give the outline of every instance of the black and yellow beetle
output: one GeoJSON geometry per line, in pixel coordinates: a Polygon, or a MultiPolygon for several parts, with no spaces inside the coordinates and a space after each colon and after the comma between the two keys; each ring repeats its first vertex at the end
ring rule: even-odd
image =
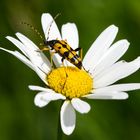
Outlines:
{"type": "MultiPolygon", "coordinates": [[[[47,39],[43,41],[45,42],[41,45],[45,46],[41,49],[42,51],[49,50],[54,50],[54,52],[59,54],[62,58],[61,60],[63,64],[64,59],[66,59],[67,60],[78,68],[81,69],[83,68],[82,63],[82,51],[81,54],[81,58],[76,52],[81,50],[81,48],[80,47],[75,49],[75,50],[71,48],[71,47],[67,42],[66,40],[59,40],[57,39],[49,40],[49,36],[51,28],[52,25],[54,21],[60,14],[57,14],[54,18],[50,24],[48,31],[47,39]]],[[[41,34],[39,33],[38,33],[39,35],[41,34]]]]}
{"type": "MultiPolygon", "coordinates": [[[[80,69],[82,68],[82,61],[80,57],[76,52],[81,50],[81,48],[76,48],[78,49],[73,50],[67,42],[68,41],[63,40],[59,40],[55,39],[57,40],[48,40],[50,41],[45,40],[44,43],[45,46],[50,48],[50,49],[55,51],[55,53],[57,53],[62,57],[61,61],[63,62],[65,58],[67,60],[74,65],[80,69]]],[[[44,50],[45,50],[45,48],[41,49],[44,50]]]]}
{"type": "Polygon", "coordinates": [[[60,40],[56,39],[52,40],[49,40],[49,36],[51,27],[54,21],[60,14],[57,14],[54,18],[50,24],[48,32],[48,36],[46,40],[45,41],[41,35],[38,31],[37,29],[36,29],[31,25],[25,22],[21,22],[21,23],[26,25],[28,26],[38,34],[42,40],[44,40],[42,45],[42,43],[41,42],[41,46],[45,46],[41,49],[39,50],[43,51],[50,50],[54,50],[54,52],[59,54],[62,58],[61,60],[63,64],[64,59],[66,59],[67,60],[78,68],[80,69],[85,68],[82,65],[82,59],[76,52],[81,50],[81,48],[80,47],[75,49],[75,50],[71,48],[69,44],[68,44],[66,40],[60,40]]]}

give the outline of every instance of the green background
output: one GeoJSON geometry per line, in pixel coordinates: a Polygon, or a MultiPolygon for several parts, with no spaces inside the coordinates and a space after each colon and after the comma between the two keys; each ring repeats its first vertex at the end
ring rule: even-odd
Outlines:
{"type": "MultiPolygon", "coordinates": [[[[56,20],[59,27],[66,22],[76,22],[79,31],[80,41],[80,47],[83,47],[85,53],[97,36],[107,27],[112,24],[114,24],[119,27],[119,32],[116,41],[125,38],[131,43],[129,49],[122,59],[130,61],[140,55],[140,0],[63,0],[41,0],[37,1],[33,0],[0,0],[0,46],[9,49],[16,50],[15,46],[5,39],[5,36],[9,35],[13,36],[17,32],[23,33],[33,40],[37,45],[41,42],[40,38],[29,28],[20,24],[21,21],[25,21],[36,27],[43,35],[40,22],[41,13],[48,12],[54,16],[58,13],[63,14],[56,20]]],[[[43,83],[34,72],[14,57],[0,50],[0,140],[55,140],[56,138],[58,117],[60,108],[60,101],[52,102],[47,106],[43,108],[36,107],[33,102],[35,94],[36,93],[29,90],[27,86],[31,84],[43,86],[43,83]]],[[[88,100],[92,108],[88,114],[84,115],[77,113],[77,121],[76,128],[73,134],[69,136],[63,136],[63,140],[86,140],[84,139],[93,140],[140,140],[140,91],[132,91],[128,100],[120,101],[116,101],[88,100]]],[[[120,81],[128,83],[135,82],[140,82],[140,70],[131,76],[120,81]]]]}

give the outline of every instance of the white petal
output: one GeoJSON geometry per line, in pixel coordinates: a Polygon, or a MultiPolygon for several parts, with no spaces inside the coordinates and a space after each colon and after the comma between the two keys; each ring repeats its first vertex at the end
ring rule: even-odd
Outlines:
{"type": "Polygon", "coordinates": [[[68,23],[63,25],[61,30],[62,34],[62,36],[63,40],[67,40],[68,44],[74,49],[78,48],[79,46],[79,40],[78,31],[76,25],[73,23],[68,23]]]}
{"type": "Polygon", "coordinates": [[[43,96],[44,100],[47,100],[52,101],[62,99],[63,100],[67,98],[61,94],[53,92],[39,92],[45,94],[43,96]]]}
{"type": "Polygon", "coordinates": [[[60,33],[56,24],[54,20],[50,14],[48,13],[44,13],[43,15],[42,13],[41,21],[43,29],[45,36],[46,40],[48,36],[48,30],[49,32],[49,40],[57,39],[61,40],[61,38],[60,33]],[[50,26],[51,24],[51,28],[50,26]]]}
{"type": "MultiPolygon", "coordinates": [[[[54,40],[58,39],[61,40],[61,36],[57,26],[54,20],[50,14],[49,13],[45,13],[43,14],[42,15],[41,20],[43,29],[45,36],[46,40],[48,37],[48,30],[49,32],[49,39],[47,40],[53,40],[54,38],[54,40]],[[52,24],[51,28],[50,29],[50,24],[52,24]]],[[[56,66],[56,67],[60,67],[62,63],[61,61],[61,57],[57,54],[54,54],[53,57],[54,62],[56,66]]]]}
{"type": "Polygon", "coordinates": [[[83,97],[85,97],[89,99],[104,99],[102,100],[107,99],[121,100],[127,99],[128,98],[128,94],[124,92],[106,92],[98,93],[94,92],[96,93],[86,95],[83,97]]]}
{"type": "Polygon", "coordinates": [[[49,61],[46,56],[42,53],[38,51],[39,49],[33,42],[26,37],[20,33],[16,33],[17,36],[25,46],[26,48],[26,53],[27,53],[29,58],[32,62],[32,63],[38,67],[47,74],[51,69],[51,65],[49,61]]]}
{"type": "Polygon", "coordinates": [[[21,54],[17,51],[12,51],[2,48],[0,48],[0,49],[5,51],[13,55],[19,59],[21,61],[28,66],[33,70],[34,70],[34,66],[25,56],[21,54]]]}
{"type": "Polygon", "coordinates": [[[62,95],[57,93],[52,92],[48,92],[44,91],[46,92],[39,92],[35,97],[34,101],[36,106],[42,107],[47,105],[50,101],[53,101],[61,99],[64,100],[65,98],[66,97],[62,95]]]}
{"type": "Polygon", "coordinates": [[[30,90],[37,91],[42,91],[51,92],[55,92],[53,90],[49,89],[46,87],[46,88],[38,86],[30,85],[28,86],[30,90]]]}
{"type": "Polygon", "coordinates": [[[70,135],[73,131],[75,129],[76,117],[75,111],[70,102],[70,100],[69,102],[68,100],[64,102],[61,108],[60,116],[61,120],[61,126],[63,131],[66,135],[70,135]]]}
{"type": "Polygon", "coordinates": [[[60,67],[62,64],[62,60],[61,62],[62,58],[59,54],[55,53],[53,56],[53,60],[56,67],[60,67]]]}
{"type": "Polygon", "coordinates": [[[119,84],[108,86],[103,88],[95,89],[96,93],[104,92],[117,91],[130,91],[140,89],[140,83],[131,83],[129,84],[119,84]]]}
{"type": "Polygon", "coordinates": [[[126,63],[128,63],[126,61],[122,60],[120,61],[119,61],[114,64],[108,68],[102,71],[96,75],[94,76],[94,73],[92,73],[93,78],[94,77],[94,81],[98,80],[99,79],[105,75],[106,74],[110,72],[110,71],[114,71],[112,70],[119,68],[117,67],[121,67],[126,63]]]}
{"type": "Polygon", "coordinates": [[[114,83],[119,80],[128,76],[137,71],[140,67],[140,57],[139,57],[133,61],[129,62],[130,63],[125,63],[119,67],[115,69],[112,69],[112,71],[108,71],[107,73],[103,73],[105,74],[100,78],[95,80],[94,78],[94,87],[97,88],[104,87],[114,83]]]}
{"type": "Polygon", "coordinates": [[[48,84],[46,80],[46,73],[44,73],[41,69],[34,65],[34,69],[37,74],[42,80],[47,86],[48,84]]]}
{"type": "Polygon", "coordinates": [[[112,65],[113,64],[120,59],[127,50],[129,45],[129,42],[126,40],[121,40],[117,42],[110,47],[106,53],[107,54],[105,54],[102,56],[100,57],[102,57],[95,67],[95,68],[92,73],[94,73],[94,77],[95,76],[105,69],[106,69],[112,65]]]}
{"type": "Polygon", "coordinates": [[[85,70],[90,70],[90,68],[94,69],[94,67],[99,60],[100,60],[101,56],[103,56],[114,40],[117,34],[118,30],[118,28],[116,26],[112,25],[110,26],[102,32],[99,36],[91,46],[87,53],[86,54],[83,60],[83,66],[87,69],[85,70]]]}
{"type": "Polygon", "coordinates": [[[44,97],[44,93],[38,93],[35,97],[34,101],[35,105],[39,107],[43,107],[47,105],[50,101],[49,100],[45,100],[44,97]]]}
{"type": "Polygon", "coordinates": [[[18,40],[12,37],[8,36],[6,38],[10,41],[21,50],[24,55],[28,57],[28,54],[26,53],[26,49],[25,45],[24,45],[18,40]]]}
{"type": "MultiPolygon", "coordinates": [[[[16,35],[18,38],[22,43],[23,44],[25,45],[26,49],[24,50],[30,49],[31,50],[38,51],[39,49],[31,40],[24,35],[18,32],[17,31],[16,35]]],[[[16,45],[16,44],[15,43],[15,45],[16,45]]]]}
{"type": "Polygon", "coordinates": [[[78,98],[73,98],[71,101],[72,104],[75,110],[78,111],[78,112],[83,114],[84,113],[88,113],[90,110],[90,106],[87,102],[83,101],[78,98]]]}
{"type": "Polygon", "coordinates": [[[46,79],[46,74],[42,71],[36,66],[29,61],[25,56],[21,54],[17,51],[12,51],[2,48],[0,48],[0,49],[5,51],[13,55],[19,59],[21,61],[28,66],[37,73],[40,78],[48,85],[46,79]]]}

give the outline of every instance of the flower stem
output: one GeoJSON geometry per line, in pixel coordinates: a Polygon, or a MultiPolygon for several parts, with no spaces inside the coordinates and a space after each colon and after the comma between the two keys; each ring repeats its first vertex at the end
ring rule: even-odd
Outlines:
{"type": "MultiPolygon", "coordinates": [[[[61,128],[60,117],[60,113],[58,118],[59,120],[58,121],[57,134],[57,140],[62,140],[63,133],[61,128]]],[[[64,103],[62,101],[62,104],[61,105],[64,103]]],[[[61,108],[61,106],[59,107],[61,108]]],[[[61,110],[62,109],[60,109],[60,110],[61,110]]]]}

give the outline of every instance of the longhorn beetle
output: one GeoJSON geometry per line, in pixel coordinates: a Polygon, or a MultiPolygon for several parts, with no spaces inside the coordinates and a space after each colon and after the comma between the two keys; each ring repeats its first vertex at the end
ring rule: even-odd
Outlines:
{"type": "MultiPolygon", "coordinates": [[[[50,24],[48,31],[48,35],[46,41],[45,39],[43,44],[41,44],[45,47],[39,50],[42,50],[40,51],[54,50],[54,53],[58,53],[62,58],[61,60],[63,64],[64,59],[66,59],[67,60],[78,68],[80,69],[85,68],[82,65],[82,60],[80,56],[75,52],[80,51],[81,51],[81,48],[79,47],[74,50],[73,50],[67,42],[66,40],[60,40],[56,39],[52,40],[49,40],[49,36],[51,28],[52,25],[54,21],[60,14],[57,14],[54,18],[50,24]]],[[[27,24],[29,23],[22,22],[22,24],[25,24],[30,27],[43,39],[43,38],[40,33],[39,33],[37,29],[36,29],[31,25],[27,24]]]]}

